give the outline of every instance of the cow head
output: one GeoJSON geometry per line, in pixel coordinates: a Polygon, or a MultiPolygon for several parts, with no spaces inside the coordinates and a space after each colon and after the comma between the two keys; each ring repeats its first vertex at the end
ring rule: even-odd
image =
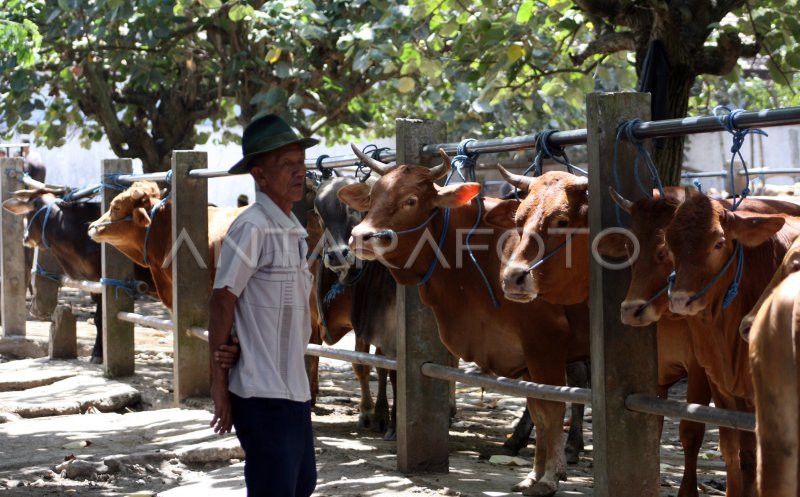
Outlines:
{"type": "Polygon", "coordinates": [[[504,252],[508,261],[501,272],[502,286],[506,298],[513,301],[527,302],[539,297],[552,303],[572,304],[584,301],[588,298],[588,182],[586,178],[562,172],[548,172],[537,179],[513,174],[498,165],[500,172],[509,183],[527,192],[525,199],[519,204],[513,217],[507,212],[517,204],[512,200],[503,201],[509,207],[503,208],[498,206],[485,215],[486,222],[501,228],[521,230],[521,235],[509,235],[505,243],[504,252]]]}
{"type": "Polygon", "coordinates": [[[51,209],[58,209],[55,204],[58,198],[55,195],[64,191],[58,191],[45,187],[28,190],[20,190],[13,193],[13,197],[3,202],[3,208],[16,215],[25,216],[27,220],[23,238],[24,245],[30,247],[36,247],[42,243],[42,228],[45,218],[48,214],[52,215],[52,211],[48,213],[48,207],[51,209]]]}
{"type": "Polygon", "coordinates": [[[438,209],[455,208],[468,204],[480,191],[480,185],[476,183],[465,183],[442,187],[434,183],[445,176],[450,168],[450,160],[442,150],[444,163],[430,169],[422,166],[404,165],[389,167],[367,156],[353,145],[353,150],[366,165],[381,176],[372,186],[362,183],[345,186],[339,190],[338,197],[353,209],[367,213],[363,220],[351,232],[350,247],[358,258],[370,260],[378,259],[389,265],[403,265],[408,262],[426,228],[425,224],[438,209]],[[406,234],[399,232],[415,230],[406,234]]]}
{"type": "Polygon", "coordinates": [[[666,188],[664,198],[655,190],[652,198],[643,198],[633,202],[624,198],[610,187],[610,195],[617,205],[631,216],[632,221],[630,230],[633,239],[620,235],[612,235],[604,239],[605,245],[601,244],[598,251],[603,255],[614,257],[629,257],[634,253],[634,238],[639,246],[639,256],[632,262],[630,283],[625,299],[621,305],[621,319],[624,324],[632,326],[644,326],[659,320],[663,314],[669,310],[669,300],[665,289],[669,275],[674,267],[666,246],[664,232],[672,219],[678,206],[684,200],[685,192],[684,188],[666,188]]]}
{"type": "Polygon", "coordinates": [[[678,208],[672,221],[666,229],[666,244],[673,260],[676,273],[670,299],[670,311],[684,315],[694,315],[713,303],[721,300],[733,277],[738,261],[733,261],[717,282],[709,287],[709,283],[720,272],[733,254],[736,242],[745,247],[755,247],[765,242],[783,227],[785,219],[779,216],[750,215],[727,210],[723,204],[697,192],[691,191],[686,194],[686,200],[678,208]],[[707,288],[704,295],[697,294],[707,288]]]}
{"type": "Polygon", "coordinates": [[[151,181],[135,182],[126,190],[117,195],[112,201],[108,210],[98,219],[89,225],[88,235],[95,241],[99,243],[105,242],[115,246],[143,240],[144,230],[150,225],[150,210],[161,200],[161,193],[156,183],[151,181]]]}
{"type": "Polygon", "coordinates": [[[317,188],[314,203],[314,210],[323,230],[321,239],[323,246],[321,252],[323,256],[323,262],[326,267],[341,275],[347,272],[355,263],[355,257],[348,244],[353,228],[362,220],[362,214],[341,201],[337,195],[342,188],[360,183],[354,178],[334,177],[322,182],[317,188]]]}

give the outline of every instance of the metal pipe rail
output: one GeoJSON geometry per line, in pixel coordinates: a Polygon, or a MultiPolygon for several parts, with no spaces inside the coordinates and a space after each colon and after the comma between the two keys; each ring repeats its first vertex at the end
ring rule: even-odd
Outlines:
{"type": "MultiPolygon", "coordinates": [[[[800,168],[754,168],[746,170],[749,175],[793,175],[800,176],[800,168]]],[[[741,176],[745,176],[745,172],[743,169],[736,172],[741,176]]]]}
{"type": "Polygon", "coordinates": [[[306,355],[329,358],[337,360],[392,370],[397,370],[397,360],[392,358],[366,353],[326,347],[314,344],[308,344],[306,350],[306,355]]]}
{"type": "MultiPolygon", "coordinates": [[[[644,122],[637,125],[633,131],[634,137],[639,139],[654,138],[723,131],[723,127],[715,116],[702,116],[644,122]]],[[[800,107],[789,107],[789,108],[744,112],[737,114],[733,121],[734,126],[741,128],[750,127],[773,127],[800,123],[800,107]]],[[[474,141],[466,147],[467,153],[476,153],[506,152],[523,149],[535,148],[535,135],[525,135],[517,137],[474,141]]],[[[587,139],[587,129],[580,129],[568,131],[558,131],[549,136],[549,145],[558,146],[585,144],[587,139]]],[[[459,143],[442,143],[423,146],[421,153],[430,156],[437,154],[440,147],[450,154],[455,153],[459,143]]]]}
{"type": "Polygon", "coordinates": [[[652,395],[642,394],[629,394],[625,400],[625,406],[628,410],[650,414],[685,419],[692,421],[742,430],[755,431],[755,418],[753,414],[694,404],[659,398],[652,395]]]}
{"type": "MultiPolygon", "coordinates": [[[[359,159],[354,155],[343,155],[345,156],[328,157],[321,161],[322,167],[328,169],[351,167],[358,163],[359,159]]],[[[125,183],[132,183],[138,181],[157,181],[164,182],[167,178],[167,172],[156,172],[158,173],[135,174],[122,175],[117,178],[117,181],[125,183]]],[[[196,169],[189,172],[189,177],[200,178],[217,178],[230,176],[227,170],[196,169]]],[[[396,152],[392,151],[383,151],[379,156],[379,160],[383,162],[390,162],[396,160],[396,152]]],[[[306,159],[305,164],[307,169],[316,169],[316,159],[306,159]]]]}
{"type": "Polygon", "coordinates": [[[548,385],[477,373],[468,373],[455,368],[427,362],[420,367],[423,375],[433,378],[451,381],[458,381],[465,384],[481,387],[520,397],[531,397],[544,400],[577,403],[591,405],[591,390],[584,388],[548,385]]]}
{"type": "Polygon", "coordinates": [[[60,281],[61,285],[91,293],[97,294],[102,293],[104,286],[100,282],[83,280],[76,280],[64,275],[60,281]]]}
{"type": "Polygon", "coordinates": [[[718,171],[698,172],[685,172],[681,174],[681,178],[689,178],[689,179],[693,178],[714,177],[727,177],[728,175],[727,171],[722,170],[718,171]]]}
{"type": "Polygon", "coordinates": [[[174,325],[172,321],[130,312],[119,312],[116,317],[120,320],[164,331],[173,331],[174,325]]]}

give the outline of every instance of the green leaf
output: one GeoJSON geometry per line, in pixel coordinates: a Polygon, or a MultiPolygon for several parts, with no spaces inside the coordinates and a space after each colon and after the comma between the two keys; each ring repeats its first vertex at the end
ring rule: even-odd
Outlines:
{"type": "Polygon", "coordinates": [[[221,0],[198,0],[199,3],[205,7],[209,9],[216,9],[220,8],[222,4],[221,0]]]}
{"type": "Polygon", "coordinates": [[[533,14],[534,8],[534,0],[524,0],[517,11],[516,22],[520,24],[527,24],[530,20],[533,14]]]}
{"type": "Polygon", "coordinates": [[[244,4],[238,4],[230,9],[228,16],[232,21],[237,22],[242,20],[247,17],[251,17],[256,13],[252,6],[244,4]]]}

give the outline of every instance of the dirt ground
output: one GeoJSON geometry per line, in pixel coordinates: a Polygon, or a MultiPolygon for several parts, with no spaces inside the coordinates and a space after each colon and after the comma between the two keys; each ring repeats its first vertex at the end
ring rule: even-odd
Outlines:
{"type": "MultiPolygon", "coordinates": [[[[457,414],[450,428],[450,473],[443,475],[405,476],[396,471],[396,443],[384,441],[380,434],[356,429],[358,414],[358,388],[349,364],[322,358],[320,382],[321,390],[313,416],[319,475],[316,496],[365,496],[436,495],[493,496],[514,495],[509,489],[530,471],[533,448],[527,447],[511,465],[490,463],[489,455],[496,454],[524,407],[523,400],[457,384],[457,414]]],[[[89,495],[93,496],[158,495],[169,497],[211,495],[244,497],[241,460],[230,455],[192,461],[169,458],[135,461],[128,459],[119,471],[74,478],[56,470],[57,460],[48,465],[33,465],[0,472],[0,494],[17,496],[89,495]]],[[[181,407],[198,427],[196,432],[207,438],[201,424],[211,419],[210,399],[191,399],[180,407],[172,403],[172,340],[169,334],[151,329],[136,327],[136,376],[120,379],[142,393],[140,402],[119,412],[130,414],[181,407]]],[[[708,429],[698,465],[701,495],[724,495],[724,466],[718,448],[718,429],[708,429]]],[[[677,431],[677,420],[665,421],[661,452],[662,496],[676,496],[680,482],[683,462],[677,431]]],[[[579,463],[568,468],[568,480],[561,485],[558,496],[592,495],[592,459],[591,408],[586,408],[584,434],[587,448],[579,463]]],[[[92,312],[91,301],[79,294],[62,289],[62,299],[70,302],[79,322],[79,341],[88,346],[93,339],[93,327],[86,323],[92,312]]],[[[168,317],[163,307],[155,302],[139,302],[136,311],[168,317]]],[[[137,441],[123,441],[114,449],[121,454],[137,452],[137,441]]],[[[30,322],[29,335],[41,334],[48,324],[30,322]]],[[[23,457],[9,452],[0,435],[0,458],[23,457]]],[[[685,394],[685,384],[677,384],[670,395],[679,399],[685,394]]],[[[56,417],[38,419],[49,426],[65,422],[56,417]]],[[[86,356],[78,359],[82,367],[92,368],[86,356]]],[[[352,341],[346,340],[342,347],[351,349],[352,341]]],[[[146,424],[142,429],[142,437],[148,437],[146,424]]],[[[373,377],[373,392],[378,390],[373,377]]]]}

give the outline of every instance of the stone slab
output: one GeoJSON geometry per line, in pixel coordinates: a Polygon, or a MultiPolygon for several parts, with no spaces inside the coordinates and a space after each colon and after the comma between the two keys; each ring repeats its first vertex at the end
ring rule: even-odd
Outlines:
{"type": "Polygon", "coordinates": [[[70,362],[45,359],[30,359],[6,362],[0,365],[0,392],[23,390],[51,384],[76,375],[83,369],[70,362]]]}
{"type": "Polygon", "coordinates": [[[138,402],[140,398],[139,392],[126,384],[106,379],[101,376],[80,375],[67,378],[48,385],[19,391],[0,392],[0,412],[9,412],[27,418],[85,413],[91,408],[103,412],[114,411],[138,402]]]}
{"type": "Polygon", "coordinates": [[[229,434],[221,439],[208,427],[212,416],[208,411],[173,408],[153,411],[133,412],[126,414],[108,413],[75,415],[29,419],[0,425],[0,478],[18,479],[27,474],[54,468],[72,454],[77,459],[98,462],[137,464],[147,461],[157,461],[182,456],[191,457],[192,447],[198,445],[202,451],[208,452],[209,442],[217,442],[223,448],[232,443],[238,444],[234,435],[229,434]]]}

